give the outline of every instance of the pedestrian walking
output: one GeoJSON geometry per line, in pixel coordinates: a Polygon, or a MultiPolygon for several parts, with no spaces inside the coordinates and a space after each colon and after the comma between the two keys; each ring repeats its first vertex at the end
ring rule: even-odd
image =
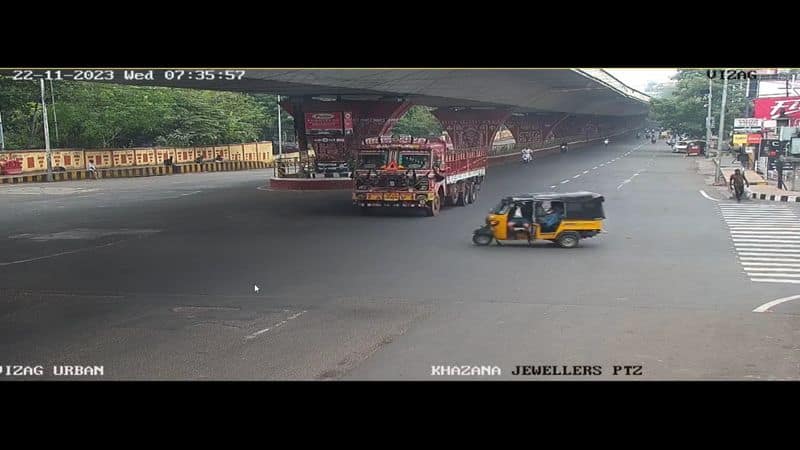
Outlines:
{"type": "Polygon", "coordinates": [[[775,167],[777,172],[778,182],[777,188],[781,190],[788,190],[783,180],[783,172],[784,164],[783,157],[779,156],[775,163],[775,167]]]}
{"type": "Polygon", "coordinates": [[[749,183],[743,173],[740,169],[736,169],[734,173],[730,176],[729,185],[730,189],[734,191],[737,202],[740,202],[743,194],[745,185],[749,188],[749,183]]]}

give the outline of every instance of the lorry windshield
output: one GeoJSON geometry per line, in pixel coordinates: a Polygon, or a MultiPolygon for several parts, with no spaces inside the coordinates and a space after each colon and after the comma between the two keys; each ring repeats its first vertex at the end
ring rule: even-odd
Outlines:
{"type": "Polygon", "coordinates": [[[430,158],[428,154],[421,154],[417,153],[415,154],[401,153],[400,157],[399,164],[400,165],[407,169],[424,169],[429,167],[429,162],[430,158]]]}
{"type": "Polygon", "coordinates": [[[358,159],[358,169],[377,169],[386,164],[388,159],[388,151],[382,152],[360,153],[358,159]]]}

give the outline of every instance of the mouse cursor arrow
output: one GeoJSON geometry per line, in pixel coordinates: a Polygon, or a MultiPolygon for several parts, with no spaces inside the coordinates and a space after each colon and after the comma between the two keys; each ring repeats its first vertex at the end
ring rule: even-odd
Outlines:
{"type": "Polygon", "coordinates": [[[254,292],[257,293],[259,292],[260,288],[256,285],[254,285],[254,292]]]}

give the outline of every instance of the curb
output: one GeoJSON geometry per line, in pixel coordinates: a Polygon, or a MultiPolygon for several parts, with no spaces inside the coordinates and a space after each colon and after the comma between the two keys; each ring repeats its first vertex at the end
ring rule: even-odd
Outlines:
{"type": "MultiPolygon", "coordinates": [[[[130,178],[172,175],[188,173],[240,171],[269,168],[269,164],[265,162],[245,161],[225,161],[216,163],[203,163],[177,164],[171,167],[157,166],[98,169],[100,179],[121,178],[130,178]]],[[[47,174],[34,174],[0,178],[0,184],[47,183],[47,174]]],[[[69,181],[90,179],[88,171],[82,170],[81,171],[53,172],[53,182],[62,181],[69,181]]]]}
{"type": "Polygon", "coordinates": [[[752,193],[750,198],[755,200],[759,200],[779,202],[800,203],[800,196],[778,195],[772,194],[768,194],[752,193]]]}

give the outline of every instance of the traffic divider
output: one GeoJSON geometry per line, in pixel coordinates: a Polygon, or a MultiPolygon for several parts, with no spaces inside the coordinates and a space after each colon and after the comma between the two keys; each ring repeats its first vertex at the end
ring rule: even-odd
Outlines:
{"type": "MultiPolygon", "coordinates": [[[[271,163],[254,161],[224,161],[220,162],[196,163],[167,166],[155,166],[97,169],[100,178],[126,178],[160,176],[176,174],[204,172],[233,171],[260,169],[271,167],[271,163]]],[[[47,182],[47,174],[40,173],[32,175],[23,175],[8,177],[0,177],[0,184],[13,184],[43,182],[47,182]]],[[[67,171],[53,172],[53,181],[63,181],[82,180],[91,178],[90,172],[85,170],[67,171]]]]}

